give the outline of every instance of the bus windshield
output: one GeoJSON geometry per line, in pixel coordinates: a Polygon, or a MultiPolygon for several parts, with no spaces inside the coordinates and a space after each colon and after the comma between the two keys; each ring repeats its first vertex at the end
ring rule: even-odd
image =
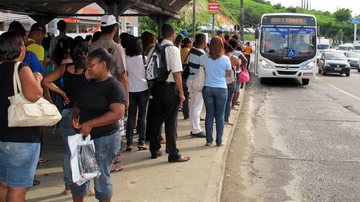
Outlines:
{"type": "Polygon", "coordinates": [[[271,55],[279,57],[288,57],[292,58],[297,57],[311,57],[315,56],[316,44],[316,28],[285,28],[267,27],[263,27],[261,33],[261,53],[268,55],[271,55]]]}

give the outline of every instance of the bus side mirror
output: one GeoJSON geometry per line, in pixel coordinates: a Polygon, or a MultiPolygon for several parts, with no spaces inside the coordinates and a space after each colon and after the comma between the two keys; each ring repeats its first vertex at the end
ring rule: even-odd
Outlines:
{"type": "Polygon", "coordinates": [[[259,30],[257,28],[255,31],[255,39],[258,39],[259,37],[259,30]]]}

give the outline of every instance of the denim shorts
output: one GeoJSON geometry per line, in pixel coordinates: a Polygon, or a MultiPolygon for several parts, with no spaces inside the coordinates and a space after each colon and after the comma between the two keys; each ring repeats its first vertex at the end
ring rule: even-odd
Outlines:
{"type": "MultiPolygon", "coordinates": [[[[112,197],[112,185],[110,179],[110,172],[113,161],[117,153],[120,150],[121,132],[119,131],[111,135],[99,137],[94,139],[95,152],[95,156],[97,161],[100,168],[101,175],[94,179],[95,191],[95,198],[101,201],[112,197]]],[[[73,196],[84,196],[88,193],[90,183],[89,181],[84,184],[80,186],[74,183],[71,186],[71,191],[73,196]]]]}
{"type": "Polygon", "coordinates": [[[4,182],[8,184],[8,186],[12,187],[25,188],[32,187],[40,152],[40,143],[26,143],[8,142],[4,142],[0,141],[0,182],[4,182]]]}

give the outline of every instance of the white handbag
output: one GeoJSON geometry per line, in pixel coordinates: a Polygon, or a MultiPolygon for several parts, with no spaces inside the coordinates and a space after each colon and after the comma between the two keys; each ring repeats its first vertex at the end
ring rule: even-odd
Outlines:
{"type": "Polygon", "coordinates": [[[203,55],[202,57],[202,61],[200,65],[198,73],[195,74],[193,78],[192,85],[192,89],[195,91],[201,92],[203,88],[205,80],[205,69],[204,71],[205,57],[207,57],[203,55]]]}
{"type": "Polygon", "coordinates": [[[24,96],[22,92],[21,82],[19,78],[18,69],[20,62],[16,62],[14,67],[13,80],[14,96],[9,97],[10,103],[8,110],[8,127],[19,127],[42,126],[52,126],[59,122],[62,118],[60,113],[55,105],[50,103],[46,100],[44,98],[40,98],[39,100],[34,103],[27,100],[24,96]]]}

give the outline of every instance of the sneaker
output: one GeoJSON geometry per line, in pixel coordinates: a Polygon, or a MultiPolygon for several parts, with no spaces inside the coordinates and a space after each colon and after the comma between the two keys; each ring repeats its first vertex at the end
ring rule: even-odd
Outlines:
{"type": "Polygon", "coordinates": [[[202,130],[201,132],[193,134],[191,131],[190,134],[192,137],[205,138],[206,136],[202,130]]]}
{"type": "Polygon", "coordinates": [[[154,159],[158,158],[158,157],[162,156],[162,152],[161,151],[157,151],[156,153],[151,152],[151,158],[154,159]]]}
{"type": "Polygon", "coordinates": [[[33,186],[39,185],[41,183],[40,180],[38,180],[34,179],[33,182],[33,186]]]}

